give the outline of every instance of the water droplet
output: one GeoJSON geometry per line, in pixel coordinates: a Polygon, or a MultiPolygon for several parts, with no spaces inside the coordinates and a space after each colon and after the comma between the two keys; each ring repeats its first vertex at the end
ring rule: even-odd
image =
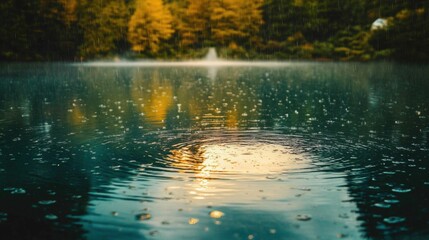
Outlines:
{"type": "Polygon", "coordinates": [[[53,214],[47,214],[46,216],[45,214],[45,218],[49,220],[55,220],[59,218],[55,215],[53,214]]]}
{"type": "Polygon", "coordinates": [[[213,218],[218,219],[223,217],[224,215],[224,213],[220,211],[216,210],[210,212],[210,217],[213,218]]]}
{"type": "Polygon", "coordinates": [[[303,214],[299,214],[301,215],[297,215],[296,218],[298,221],[307,221],[311,220],[311,216],[309,215],[303,214]]]}
{"type": "Polygon", "coordinates": [[[397,217],[393,216],[393,217],[384,218],[384,222],[391,224],[393,224],[400,223],[405,221],[405,218],[401,217],[397,217]]]}
{"type": "Polygon", "coordinates": [[[390,204],[400,203],[399,202],[399,200],[395,199],[387,199],[383,201],[390,204]]]}
{"type": "Polygon", "coordinates": [[[195,218],[190,218],[188,221],[188,222],[190,225],[194,225],[198,223],[199,221],[199,219],[195,218]]]}
{"type": "Polygon", "coordinates": [[[375,207],[382,208],[389,208],[392,206],[390,204],[382,203],[378,203],[374,204],[375,207]]]}
{"type": "Polygon", "coordinates": [[[10,191],[11,194],[25,194],[26,192],[26,190],[22,188],[7,188],[3,189],[6,191],[10,191]]]}
{"type": "Polygon", "coordinates": [[[40,205],[50,205],[56,203],[56,200],[42,200],[38,202],[40,205]]]}
{"type": "Polygon", "coordinates": [[[147,213],[140,213],[142,214],[137,214],[136,216],[136,220],[143,221],[148,220],[152,218],[151,214],[147,213]]]}
{"type": "Polygon", "coordinates": [[[412,189],[408,188],[396,187],[398,188],[393,188],[392,190],[393,192],[402,193],[407,193],[412,191],[412,189]]]}

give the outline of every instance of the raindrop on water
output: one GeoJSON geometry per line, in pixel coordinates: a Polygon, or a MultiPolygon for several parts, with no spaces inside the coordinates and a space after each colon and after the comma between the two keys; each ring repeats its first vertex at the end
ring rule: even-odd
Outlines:
{"type": "Polygon", "coordinates": [[[393,216],[393,217],[384,218],[384,222],[391,224],[393,224],[400,223],[405,221],[405,218],[401,217],[397,217],[393,216]]]}
{"type": "Polygon", "coordinates": [[[220,211],[216,210],[212,211],[211,211],[209,215],[210,215],[211,219],[212,218],[218,219],[224,216],[224,213],[220,211]]]}
{"type": "Polygon", "coordinates": [[[382,208],[389,208],[392,206],[390,204],[384,203],[378,203],[374,204],[375,207],[382,208]]]}
{"type": "Polygon", "coordinates": [[[50,205],[56,203],[56,200],[42,200],[38,202],[40,205],[50,205]]]}
{"type": "Polygon", "coordinates": [[[137,214],[136,216],[136,220],[143,221],[148,220],[152,218],[151,214],[147,213],[140,213],[142,214],[137,214]]]}
{"type": "Polygon", "coordinates": [[[309,215],[303,214],[299,214],[301,215],[297,215],[296,218],[298,221],[307,221],[311,220],[311,216],[309,215]]]}
{"type": "Polygon", "coordinates": [[[409,188],[396,187],[398,188],[393,188],[392,190],[393,192],[402,193],[407,193],[413,191],[409,188]]]}
{"type": "Polygon", "coordinates": [[[190,225],[194,225],[198,223],[199,221],[199,219],[195,218],[190,218],[188,221],[188,222],[190,225]]]}

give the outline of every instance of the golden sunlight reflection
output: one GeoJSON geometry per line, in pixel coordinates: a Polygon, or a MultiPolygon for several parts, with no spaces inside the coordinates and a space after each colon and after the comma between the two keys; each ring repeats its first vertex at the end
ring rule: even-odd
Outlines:
{"type": "Polygon", "coordinates": [[[171,84],[171,82],[166,80],[161,77],[158,71],[152,71],[150,80],[144,78],[143,73],[136,73],[133,85],[131,94],[134,101],[138,103],[138,109],[144,117],[145,116],[152,124],[159,125],[165,125],[165,121],[167,114],[169,110],[173,105],[173,87],[171,84]]]}
{"type": "Polygon", "coordinates": [[[246,174],[256,175],[271,174],[280,174],[285,171],[296,169],[302,167],[301,161],[303,160],[303,157],[293,153],[292,149],[280,145],[261,143],[256,143],[249,145],[231,144],[209,145],[203,146],[202,148],[204,152],[203,156],[204,160],[202,163],[202,172],[219,173],[246,174]]]}
{"type": "MultiPolygon", "coordinates": [[[[258,196],[248,195],[246,191],[241,190],[249,188],[249,181],[254,182],[254,187],[259,188],[273,188],[266,185],[265,181],[281,181],[290,172],[308,167],[308,158],[303,154],[298,153],[291,147],[271,143],[253,142],[246,142],[242,144],[238,143],[206,143],[198,145],[188,146],[184,146],[171,151],[169,158],[173,167],[184,173],[195,175],[194,180],[186,186],[188,198],[196,200],[206,200],[215,201],[221,199],[221,201],[234,202],[240,199],[250,200],[258,196]]],[[[285,193],[286,189],[266,189],[264,195],[270,195],[271,198],[276,198],[285,193]]]]}

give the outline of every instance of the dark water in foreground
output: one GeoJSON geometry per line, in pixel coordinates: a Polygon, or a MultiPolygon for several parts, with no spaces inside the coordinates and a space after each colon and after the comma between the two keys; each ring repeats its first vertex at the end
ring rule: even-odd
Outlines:
{"type": "Polygon", "coordinates": [[[388,63],[361,64],[349,63],[293,63],[289,65],[273,67],[127,67],[84,66],[63,64],[0,65],[0,223],[1,239],[316,239],[387,239],[392,238],[423,239],[429,235],[429,66],[407,66],[388,63]]]}

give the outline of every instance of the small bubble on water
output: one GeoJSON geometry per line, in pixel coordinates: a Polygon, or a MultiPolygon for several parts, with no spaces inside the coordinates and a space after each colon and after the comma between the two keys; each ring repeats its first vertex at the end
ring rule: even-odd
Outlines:
{"type": "Polygon", "coordinates": [[[394,216],[392,217],[384,218],[383,221],[390,224],[395,224],[400,223],[405,221],[405,218],[401,217],[398,217],[394,216]]]}

